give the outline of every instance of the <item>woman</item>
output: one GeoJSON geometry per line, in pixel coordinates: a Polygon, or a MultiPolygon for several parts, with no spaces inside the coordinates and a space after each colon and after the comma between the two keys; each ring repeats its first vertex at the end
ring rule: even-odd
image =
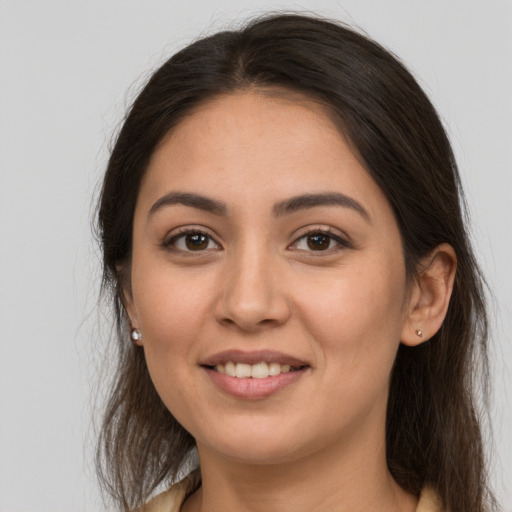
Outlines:
{"type": "Polygon", "coordinates": [[[100,199],[99,223],[104,259],[104,285],[113,294],[119,342],[118,374],[105,415],[99,452],[100,477],[123,511],[142,505],[159,484],[176,480],[193,448],[197,448],[200,468],[143,508],[152,511],[314,511],[491,511],[494,502],[487,489],[482,440],[475,403],[476,363],[486,364],[486,320],[481,279],[468,240],[461,209],[460,182],[451,148],[434,108],[407,70],[379,45],[339,24],[304,16],[278,15],[255,20],[239,31],[225,32],[197,41],[172,57],[153,75],[132,106],[113,148],[100,199]]]}

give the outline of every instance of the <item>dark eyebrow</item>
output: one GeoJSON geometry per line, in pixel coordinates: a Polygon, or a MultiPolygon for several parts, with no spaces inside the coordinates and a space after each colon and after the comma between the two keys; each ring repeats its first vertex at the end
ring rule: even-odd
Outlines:
{"type": "Polygon", "coordinates": [[[360,214],[366,221],[370,222],[370,217],[368,213],[362,205],[354,199],[341,193],[328,192],[330,193],[307,194],[294,197],[276,204],[273,209],[274,215],[281,216],[293,213],[300,210],[322,206],[329,206],[334,205],[352,209],[360,214]]]}
{"type": "MultiPolygon", "coordinates": [[[[354,199],[341,193],[319,193],[317,194],[307,194],[293,197],[274,205],[273,212],[275,216],[281,216],[290,214],[300,210],[322,206],[326,206],[335,205],[350,208],[357,212],[369,222],[371,217],[361,204],[354,199]]],[[[179,204],[199,209],[216,215],[227,216],[227,208],[224,203],[195,193],[172,192],[162,197],[155,202],[148,213],[148,218],[164,207],[179,204]]]]}
{"type": "Polygon", "coordinates": [[[155,214],[159,210],[167,206],[180,204],[198,209],[217,215],[225,216],[227,213],[227,208],[225,204],[221,202],[198,194],[179,192],[171,192],[156,201],[148,212],[148,218],[155,214]]]}

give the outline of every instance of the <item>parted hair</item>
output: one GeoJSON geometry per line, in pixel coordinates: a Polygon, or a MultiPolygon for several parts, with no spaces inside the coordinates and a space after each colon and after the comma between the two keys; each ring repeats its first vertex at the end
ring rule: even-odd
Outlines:
{"type": "Polygon", "coordinates": [[[225,31],[197,40],[168,59],[149,79],[130,108],[115,140],[104,178],[98,209],[97,228],[103,256],[103,294],[111,299],[116,321],[117,368],[104,413],[97,454],[98,475],[105,490],[114,498],[120,510],[128,511],[143,504],[158,485],[173,480],[195,441],[166,408],[152,384],[142,350],[130,343],[128,318],[123,306],[123,291],[129,284],[134,209],[140,185],[152,153],[168,132],[199,105],[216,96],[252,88],[297,93],[324,105],[362,164],[388,198],[400,230],[408,279],[417,277],[419,261],[441,243],[449,243],[457,254],[457,273],[448,312],[442,327],[430,340],[415,347],[399,346],[390,383],[386,425],[386,449],[388,468],[397,482],[406,490],[418,496],[423,486],[431,485],[451,512],[482,512],[496,509],[488,487],[478,395],[488,390],[487,340],[488,336],[484,282],[470,246],[464,200],[454,155],[442,124],[429,99],[399,59],[366,36],[338,22],[300,14],[271,14],[252,20],[237,30],[225,31]]]}

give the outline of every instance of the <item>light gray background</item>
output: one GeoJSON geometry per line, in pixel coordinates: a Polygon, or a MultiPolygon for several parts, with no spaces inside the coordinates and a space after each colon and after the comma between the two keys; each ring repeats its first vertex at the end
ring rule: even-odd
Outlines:
{"type": "Polygon", "coordinates": [[[358,25],[401,57],[428,91],[447,125],[466,185],[478,255],[496,296],[494,316],[494,403],[495,445],[493,481],[506,511],[512,511],[512,413],[510,408],[512,307],[511,179],[512,107],[512,2],[508,0],[359,0],[284,2],[238,0],[200,1],[49,1],[0,0],[0,512],[64,512],[101,510],[92,465],[91,412],[102,351],[95,305],[98,288],[98,256],[90,233],[91,199],[106,160],[108,139],[122,116],[126,105],[138,83],[167,56],[199,34],[268,9],[308,9],[358,25]]]}

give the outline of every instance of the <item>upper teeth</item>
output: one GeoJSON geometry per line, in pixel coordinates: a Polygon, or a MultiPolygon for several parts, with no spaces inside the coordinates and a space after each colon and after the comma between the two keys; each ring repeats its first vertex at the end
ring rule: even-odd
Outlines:
{"type": "Polygon", "coordinates": [[[287,364],[281,364],[274,362],[270,363],[262,362],[253,365],[242,363],[229,362],[225,364],[217,364],[214,370],[232,377],[242,378],[246,378],[250,377],[255,378],[264,378],[290,372],[293,368],[287,364]]]}

